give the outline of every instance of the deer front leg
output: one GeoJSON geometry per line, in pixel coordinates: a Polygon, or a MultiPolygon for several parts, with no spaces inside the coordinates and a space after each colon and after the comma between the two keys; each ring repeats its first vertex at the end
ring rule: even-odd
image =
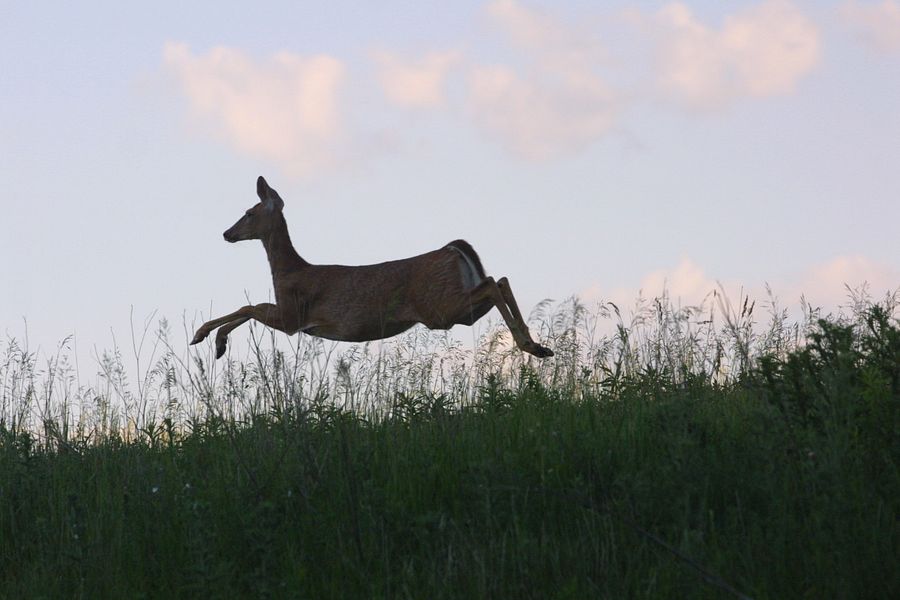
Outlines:
{"type": "Polygon", "coordinates": [[[251,317],[242,317],[224,325],[219,328],[216,335],[216,359],[220,358],[225,352],[227,344],[227,337],[230,332],[239,326],[251,319],[251,317]]]}
{"type": "Polygon", "coordinates": [[[470,292],[470,305],[475,306],[487,300],[497,307],[509,329],[517,346],[522,350],[540,358],[553,356],[553,352],[548,348],[534,342],[513,295],[507,279],[502,277],[498,283],[491,277],[487,277],[470,292]]]}
{"type": "Polygon", "coordinates": [[[215,329],[220,326],[248,315],[246,310],[253,307],[245,306],[230,314],[206,322],[197,330],[193,339],[189,345],[194,345],[201,342],[215,329]]]}
{"type": "Polygon", "coordinates": [[[198,330],[190,345],[198,343],[205,339],[213,329],[220,327],[216,337],[216,359],[220,358],[224,354],[227,344],[227,337],[230,332],[252,318],[268,326],[284,332],[284,327],[278,307],[270,303],[262,303],[257,305],[247,305],[228,315],[215,319],[203,324],[198,330]]]}
{"type": "Polygon", "coordinates": [[[216,359],[220,358],[225,352],[227,344],[227,337],[230,332],[252,318],[272,328],[280,331],[284,331],[284,324],[277,306],[270,303],[263,303],[261,304],[244,307],[250,309],[250,316],[242,317],[223,326],[217,331],[216,340],[216,359]]]}

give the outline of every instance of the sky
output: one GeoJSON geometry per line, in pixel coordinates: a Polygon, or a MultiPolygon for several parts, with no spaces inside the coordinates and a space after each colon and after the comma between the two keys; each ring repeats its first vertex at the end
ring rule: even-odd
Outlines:
{"type": "Polygon", "coordinates": [[[543,299],[625,302],[666,289],[684,303],[697,302],[718,284],[763,296],[767,284],[785,305],[797,305],[802,294],[815,305],[835,307],[846,299],[846,288],[866,282],[875,297],[900,286],[900,0],[679,2],[494,0],[475,2],[152,2],[0,2],[0,224],[0,334],[49,352],[71,334],[82,349],[130,343],[130,328],[161,317],[190,324],[271,298],[271,278],[259,243],[225,244],[221,234],[255,202],[255,179],[262,174],[286,201],[285,213],[296,249],[312,263],[366,264],[419,254],[461,237],[474,244],[489,274],[508,277],[525,313],[543,299]]]}

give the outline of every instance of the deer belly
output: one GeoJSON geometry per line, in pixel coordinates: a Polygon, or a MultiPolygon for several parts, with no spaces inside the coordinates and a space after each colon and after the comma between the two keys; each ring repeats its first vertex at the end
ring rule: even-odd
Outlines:
{"type": "Polygon", "coordinates": [[[369,324],[362,326],[345,323],[339,323],[331,325],[311,325],[301,328],[302,332],[313,336],[336,341],[357,342],[366,342],[391,337],[409,329],[416,322],[392,322],[379,325],[369,324]]]}
{"type": "Polygon", "coordinates": [[[284,328],[283,330],[286,334],[290,336],[298,333],[299,332],[304,333],[308,333],[308,330],[315,327],[315,325],[307,325],[302,327],[284,328]]]}

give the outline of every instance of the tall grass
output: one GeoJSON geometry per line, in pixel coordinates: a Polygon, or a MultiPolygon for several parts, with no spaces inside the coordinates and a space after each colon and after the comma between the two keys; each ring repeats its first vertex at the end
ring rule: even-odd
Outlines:
{"type": "MultiPolygon", "coordinates": [[[[409,403],[436,396],[454,408],[469,404],[489,379],[515,387],[525,365],[544,385],[577,397],[611,392],[636,375],[652,373],[675,384],[697,378],[718,385],[734,384],[760,356],[782,356],[804,343],[806,333],[820,315],[804,304],[802,321],[791,323],[772,298],[765,305],[767,313],[760,320],[756,304],[743,295],[734,308],[722,292],[715,292],[699,306],[678,306],[667,296],[639,300],[629,309],[604,302],[589,308],[574,298],[554,306],[544,301],[531,314],[532,328],[557,354],[550,360],[536,361],[516,348],[504,326],[492,325],[468,346],[452,336],[418,327],[389,341],[354,345],[340,344],[302,335],[289,339],[264,328],[252,328],[243,356],[236,356],[232,347],[224,360],[214,361],[211,345],[195,349],[186,345],[193,327],[186,325],[176,334],[165,318],[133,326],[126,349],[116,345],[92,358],[98,376],[87,383],[71,338],[65,338],[51,355],[40,357],[14,338],[0,342],[0,425],[13,432],[27,432],[47,443],[100,441],[114,435],[128,441],[144,437],[164,423],[181,433],[211,417],[241,422],[259,415],[302,409],[324,402],[376,418],[388,415],[409,403]]],[[[848,312],[831,317],[841,323],[859,321],[871,301],[864,291],[854,293],[848,312]]],[[[886,296],[884,306],[895,311],[897,294],[886,296]]]]}
{"type": "Polygon", "coordinates": [[[82,386],[67,342],[42,363],[13,339],[5,342],[0,383],[0,597],[362,597],[366,598],[891,597],[900,592],[900,469],[900,335],[895,294],[873,302],[863,293],[852,293],[846,312],[825,317],[807,306],[797,323],[771,299],[759,305],[742,296],[730,302],[719,291],[698,307],[678,307],[667,297],[639,301],[630,310],[608,304],[587,308],[575,300],[538,306],[530,320],[537,336],[557,353],[551,360],[534,361],[512,347],[503,329],[489,329],[472,347],[420,328],[385,344],[340,346],[301,336],[289,347],[262,329],[251,336],[246,356],[213,361],[210,347],[189,353],[163,320],[132,335],[131,369],[119,347],[98,357],[99,382],[82,386]]]}

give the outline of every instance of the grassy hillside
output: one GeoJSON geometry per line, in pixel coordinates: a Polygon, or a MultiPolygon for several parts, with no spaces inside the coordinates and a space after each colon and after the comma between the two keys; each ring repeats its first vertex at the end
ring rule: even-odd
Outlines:
{"type": "MultiPolygon", "coordinates": [[[[900,596],[900,329],[889,307],[869,306],[848,319],[821,320],[796,341],[776,323],[761,335],[741,325],[751,307],[745,304],[709,338],[670,311],[660,311],[653,330],[621,326],[615,337],[586,344],[569,322],[543,332],[555,337],[559,363],[509,363],[478,355],[467,371],[434,365],[434,355],[400,355],[373,368],[363,356],[341,356],[329,370],[334,376],[316,387],[275,352],[254,364],[233,363],[207,389],[199,375],[178,387],[166,376],[154,388],[154,399],[167,388],[170,404],[184,403],[187,390],[209,390],[203,415],[159,411],[157,421],[120,420],[118,429],[95,406],[91,428],[80,417],[67,425],[61,408],[35,430],[7,417],[0,424],[0,597],[551,598],[884,598],[900,596]],[[443,390],[422,373],[440,372],[443,390]],[[302,401],[291,396],[294,384],[305,390],[302,401]],[[379,393],[380,405],[366,403],[379,393]]],[[[5,389],[28,389],[39,406],[42,388],[10,384],[8,360],[5,389]]],[[[18,414],[7,391],[6,414],[18,414]]]]}

